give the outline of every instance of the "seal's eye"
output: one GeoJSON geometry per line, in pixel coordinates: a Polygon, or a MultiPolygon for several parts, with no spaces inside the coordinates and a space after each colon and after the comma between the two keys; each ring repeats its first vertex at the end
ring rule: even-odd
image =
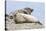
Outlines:
{"type": "Polygon", "coordinates": [[[25,15],[26,13],[27,15],[27,12],[23,11],[25,15]]]}
{"type": "Polygon", "coordinates": [[[10,19],[13,19],[13,16],[10,16],[10,19]]]}

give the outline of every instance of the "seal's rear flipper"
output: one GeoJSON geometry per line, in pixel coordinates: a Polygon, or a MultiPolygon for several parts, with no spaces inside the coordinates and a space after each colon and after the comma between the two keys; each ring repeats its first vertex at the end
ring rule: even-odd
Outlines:
{"type": "Polygon", "coordinates": [[[37,23],[41,25],[43,24],[39,22],[38,22],[37,23]]]}

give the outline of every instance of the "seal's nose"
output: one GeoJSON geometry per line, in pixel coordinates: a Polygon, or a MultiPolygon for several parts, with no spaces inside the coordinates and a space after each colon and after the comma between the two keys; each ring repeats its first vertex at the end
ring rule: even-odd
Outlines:
{"type": "Polygon", "coordinates": [[[33,12],[33,9],[30,11],[33,12]]]}

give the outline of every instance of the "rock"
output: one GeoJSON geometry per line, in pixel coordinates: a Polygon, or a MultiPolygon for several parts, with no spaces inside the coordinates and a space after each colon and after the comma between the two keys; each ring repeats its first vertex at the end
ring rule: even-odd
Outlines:
{"type": "Polygon", "coordinates": [[[11,31],[21,29],[35,29],[44,28],[44,26],[37,23],[28,23],[16,24],[15,23],[13,20],[14,19],[8,19],[10,18],[6,17],[7,21],[6,19],[6,25],[7,31],[11,31]]]}

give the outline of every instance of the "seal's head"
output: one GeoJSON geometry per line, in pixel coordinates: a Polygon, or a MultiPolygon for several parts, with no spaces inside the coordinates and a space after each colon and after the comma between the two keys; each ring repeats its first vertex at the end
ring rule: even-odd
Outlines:
{"type": "Polygon", "coordinates": [[[26,12],[27,14],[31,14],[33,11],[33,9],[29,8],[25,8],[23,9],[27,11],[23,11],[26,12]]]}
{"type": "Polygon", "coordinates": [[[27,7],[27,8],[20,9],[16,10],[16,13],[20,13],[29,14],[30,14],[30,16],[33,11],[33,9],[27,7]]]}

